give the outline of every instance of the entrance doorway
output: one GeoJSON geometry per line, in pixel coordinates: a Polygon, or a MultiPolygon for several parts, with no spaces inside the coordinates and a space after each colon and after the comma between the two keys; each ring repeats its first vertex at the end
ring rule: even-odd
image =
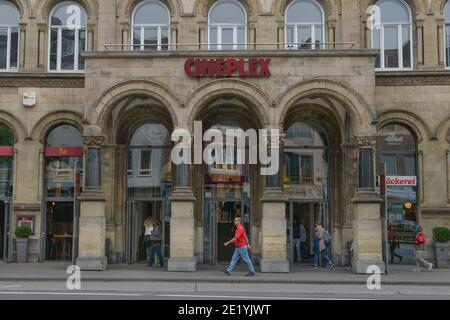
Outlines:
{"type": "Polygon", "coordinates": [[[10,230],[11,224],[11,218],[10,203],[7,201],[0,201],[0,259],[7,261],[11,260],[10,252],[11,244],[10,230]]]}
{"type": "Polygon", "coordinates": [[[305,256],[308,261],[313,253],[313,235],[316,221],[321,221],[325,229],[329,229],[328,226],[329,222],[328,215],[328,207],[326,202],[303,202],[291,201],[286,204],[286,216],[287,228],[286,228],[288,260],[292,265],[299,258],[294,239],[298,237],[297,233],[298,231],[296,224],[303,223],[306,233],[306,251],[303,257],[300,257],[302,262],[305,262],[305,256]]]}
{"type": "Polygon", "coordinates": [[[46,252],[45,259],[49,261],[72,261],[73,253],[74,220],[74,203],[65,201],[46,202],[45,217],[46,224],[45,228],[46,232],[46,246],[45,244],[46,252]]]}
{"type": "Polygon", "coordinates": [[[250,206],[247,198],[240,200],[231,199],[225,200],[220,200],[209,198],[205,198],[205,219],[204,223],[205,227],[204,246],[204,259],[205,263],[213,264],[222,263],[227,263],[231,260],[234,250],[233,246],[224,247],[223,244],[234,237],[235,227],[233,222],[235,217],[241,217],[247,232],[247,237],[250,237],[249,231],[250,225],[250,206]]]}
{"type": "Polygon", "coordinates": [[[148,260],[144,239],[144,235],[145,229],[144,222],[148,217],[152,217],[161,224],[162,234],[162,253],[164,258],[169,256],[169,247],[170,231],[169,219],[166,219],[164,213],[166,212],[164,203],[161,199],[155,200],[142,199],[140,200],[131,200],[128,205],[127,224],[127,264],[133,264],[139,262],[143,262],[148,260]]]}

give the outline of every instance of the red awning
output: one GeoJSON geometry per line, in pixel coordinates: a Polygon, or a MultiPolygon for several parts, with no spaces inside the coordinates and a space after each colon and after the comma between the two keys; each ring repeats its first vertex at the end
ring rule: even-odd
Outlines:
{"type": "Polygon", "coordinates": [[[82,157],[83,155],[83,148],[81,147],[46,147],[44,153],[45,157],[82,157]]]}
{"type": "Polygon", "coordinates": [[[3,157],[9,157],[14,155],[14,147],[8,146],[0,146],[0,156],[3,157]]]}

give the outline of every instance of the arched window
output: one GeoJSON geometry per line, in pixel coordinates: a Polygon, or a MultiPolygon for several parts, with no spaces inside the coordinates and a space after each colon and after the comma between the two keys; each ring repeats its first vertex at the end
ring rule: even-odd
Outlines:
{"type": "Polygon", "coordinates": [[[19,25],[20,15],[18,9],[9,1],[0,0],[0,70],[18,70],[18,60],[19,52],[18,48],[19,44],[19,25]]]}
{"type": "Polygon", "coordinates": [[[85,63],[84,58],[80,54],[86,50],[87,38],[86,34],[87,18],[85,10],[77,3],[70,1],[64,1],[56,6],[52,11],[50,15],[49,44],[49,70],[54,71],[73,72],[85,70],[85,63]]]}
{"type": "Polygon", "coordinates": [[[377,49],[380,51],[376,61],[376,68],[383,70],[389,70],[408,69],[412,68],[412,48],[411,41],[412,37],[411,18],[411,11],[408,5],[403,0],[382,0],[377,2],[373,14],[380,15],[375,17],[375,21],[379,22],[379,25],[375,24],[372,30],[372,48],[377,49]]]}
{"type": "Polygon", "coordinates": [[[285,15],[285,41],[287,48],[294,49],[316,49],[321,47],[318,44],[325,42],[324,13],[320,4],[314,0],[299,0],[293,2],[287,7],[285,15]]]}
{"type": "Polygon", "coordinates": [[[245,9],[238,1],[232,0],[221,0],[223,1],[218,1],[210,8],[208,19],[208,37],[209,49],[214,50],[238,50],[245,49],[247,40],[247,17],[245,9]]]}
{"type": "Polygon", "coordinates": [[[164,4],[159,1],[150,0],[152,1],[145,1],[140,3],[135,9],[132,16],[132,42],[134,50],[168,50],[169,39],[170,35],[170,16],[168,8],[164,4]]]}
{"type": "Polygon", "coordinates": [[[446,68],[450,68],[450,2],[447,2],[445,6],[444,12],[445,24],[445,37],[444,41],[445,45],[446,68]]]}
{"type": "Polygon", "coordinates": [[[417,143],[415,137],[408,128],[400,124],[390,124],[381,128],[378,133],[377,150],[377,162],[383,166],[377,166],[379,171],[385,168],[386,180],[387,206],[387,216],[389,227],[390,239],[396,238],[399,243],[414,243],[415,237],[415,233],[418,222],[418,207],[417,194],[418,190],[417,163],[417,143]]]}

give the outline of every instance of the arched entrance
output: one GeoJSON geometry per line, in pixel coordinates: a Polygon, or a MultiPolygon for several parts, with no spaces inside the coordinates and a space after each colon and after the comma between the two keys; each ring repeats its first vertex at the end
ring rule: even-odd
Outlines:
{"type": "Polygon", "coordinates": [[[228,97],[214,100],[208,104],[197,117],[202,124],[203,134],[216,136],[210,141],[217,142],[218,138],[222,143],[221,148],[213,149],[209,143],[204,143],[203,147],[210,163],[195,166],[195,185],[202,187],[196,190],[197,203],[195,208],[204,214],[196,220],[203,225],[203,243],[202,262],[208,264],[217,264],[229,262],[233,253],[233,247],[224,247],[224,243],[234,237],[234,230],[233,219],[237,216],[241,217],[249,239],[255,238],[257,234],[259,200],[261,188],[257,164],[250,164],[249,157],[249,145],[257,142],[258,129],[262,126],[252,115],[251,108],[248,104],[234,97],[228,97]],[[247,133],[249,129],[253,129],[256,134],[253,138],[245,137],[245,148],[239,148],[237,134],[242,133],[247,133]],[[245,152],[244,161],[238,161],[239,155],[245,152]]]}
{"type": "Polygon", "coordinates": [[[42,240],[41,244],[42,256],[45,260],[56,261],[72,261],[76,252],[77,218],[79,210],[76,198],[81,191],[83,175],[83,139],[79,130],[71,124],[60,124],[50,130],[46,136],[44,154],[45,159],[44,198],[42,216],[42,240]]]}
{"type": "Polygon", "coordinates": [[[0,259],[11,261],[11,238],[10,234],[11,230],[11,205],[13,190],[13,173],[14,147],[15,139],[12,130],[6,125],[0,122],[0,259]]]}

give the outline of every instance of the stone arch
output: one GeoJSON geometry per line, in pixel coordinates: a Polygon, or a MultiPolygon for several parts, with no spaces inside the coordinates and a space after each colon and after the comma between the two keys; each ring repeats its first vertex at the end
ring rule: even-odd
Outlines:
{"type": "MultiPolygon", "coordinates": [[[[337,5],[335,1],[327,0],[316,0],[322,7],[325,13],[325,23],[328,19],[328,17],[332,17],[336,16],[337,9],[337,5]]],[[[284,18],[287,6],[297,0],[274,0],[273,9],[275,16],[284,18]]]]}
{"type": "Polygon", "coordinates": [[[450,144],[450,120],[450,116],[448,116],[442,120],[439,124],[435,132],[435,138],[439,140],[447,140],[450,144]]]}
{"type": "Polygon", "coordinates": [[[411,112],[403,110],[389,110],[379,115],[379,122],[377,125],[378,130],[387,125],[392,124],[399,124],[403,125],[412,131],[418,143],[422,142],[424,138],[431,139],[433,138],[432,132],[425,122],[421,118],[415,114],[411,112]]]}
{"type": "Polygon", "coordinates": [[[186,100],[185,105],[189,109],[188,124],[189,127],[193,127],[193,124],[197,116],[205,104],[224,95],[234,96],[248,102],[254,106],[255,112],[258,118],[259,123],[264,126],[268,126],[270,122],[267,110],[273,103],[271,99],[259,88],[243,80],[231,79],[219,79],[210,82],[200,87],[186,100]]]}
{"type": "Polygon", "coordinates": [[[444,14],[445,5],[446,6],[448,2],[449,4],[449,0],[439,0],[441,1],[437,1],[433,4],[433,8],[432,8],[435,13],[438,13],[442,15],[444,14]]]}
{"type": "MultiPolygon", "coordinates": [[[[34,11],[36,16],[40,19],[44,21],[48,24],[49,15],[53,8],[59,3],[65,0],[44,0],[42,1],[37,1],[34,11]]],[[[92,19],[92,17],[96,17],[98,14],[98,5],[97,0],[69,0],[79,3],[83,7],[86,12],[88,19],[88,21],[92,19]]]]}
{"type": "MultiPolygon", "coordinates": [[[[131,19],[132,13],[137,4],[145,0],[123,0],[118,2],[117,12],[119,17],[123,19],[128,20],[131,25],[131,19]]],[[[182,0],[158,0],[166,5],[169,10],[171,17],[175,16],[179,16],[181,11],[180,10],[181,6],[180,1],[182,0]]]]}
{"type": "Polygon", "coordinates": [[[15,142],[16,143],[19,141],[24,141],[27,137],[27,130],[25,126],[20,119],[17,118],[8,112],[3,110],[0,110],[0,123],[4,124],[9,127],[12,131],[14,136],[15,142]]]}
{"type": "Polygon", "coordinates": [[[341,102],[346,109],[352,119],[353,131],[355,134],[362,133],[364,127],[367,129],[376,121],[376,117],[373,112],[371,106],[356,92],[348,85],[335,80],[323,79],[311,79],[294,84],[278,97],[276,101],[276,105],[279,109],[277,121],[278,125],[282,126],[290,109],[299,99],[312,96],[323,96],[333,98],[341,102]]]}
{"type": "Polygon", "coordinates": [[[45,143],[45,139],[49,131],[53,128],[60,124],[70,124],[79,129],[82,135],[83,133],[82,118],[80,114],[74,112],[68,111],[55,111],[44,116],[36,123],[31,131],[30,137],[34,140],[38,140],[40,143],[45,143]]]}
{"type": "MultiPolygon", "coordinates": [[[[242,0],[238,2],[240,2],[246,10],[247,18],[247,23],[254,22],[259,13],[258,1],[242,0]]],[[[203,16],[207,20],[210,7],[218,0],[196,0],[194,7],[195,12],[198,17],[203,16]]]]}
{"type": "Polygon", "coordinates": [[[157,82],[148,80],[129,80],[117,84],[104,92],[88,109],[85,114],[84,122],[93,125],[97,125],[103,128],[108,114],[111,112],[117,103],[128,96],[137,95],[152,97],[162,103],[167,109],[171,116],[173,125],[176,127],[178,124],[178,119],[175,110],[182,107],[176,95],[167,87],[157,82]]]}

